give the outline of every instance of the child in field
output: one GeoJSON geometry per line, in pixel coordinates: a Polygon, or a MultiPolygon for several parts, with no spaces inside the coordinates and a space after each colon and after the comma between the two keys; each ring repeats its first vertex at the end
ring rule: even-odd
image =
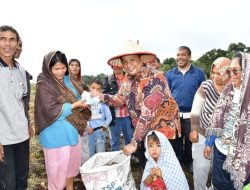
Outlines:
{"type": "Polygon", "coordinates": [[[176,157],[171,145],[165,135],[160,132],[156,131],[150,131],[147,135],[145,143],[146,150],[145,155],[148,161],[147,161],[142,178],[141,186],[140,190],[150,190],[148,189],[157,190],[178,190],[176,189],[185,190],[190,190],[186,179],[182,169],[177,158],[176,157]]]}
{"type": "MultiPolygon", "coordinates": [[[[103,152],[105,151],[106,133],[105,129],[108,127],[112,119],[112,116],[109,107],[105,104],[95,100],[97,98],[93,96],[92,100],[93,100],[91,104],[92,117],[89,123],[88,134],[89,132],[89,155],[90,157],[94,155],[95,153],[99,152],[103,152]]],[[[102,83],[99,79],[94,79],[90,84],[89,88],[90,92],[96,91],[97,92],[101,92],[102,87],[102,83]]]]}

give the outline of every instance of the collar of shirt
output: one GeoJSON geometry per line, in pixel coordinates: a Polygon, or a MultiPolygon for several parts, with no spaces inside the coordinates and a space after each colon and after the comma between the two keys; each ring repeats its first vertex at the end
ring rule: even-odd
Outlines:
{"type": "Polygon", "coordinates": [[[184,70],[182,70],[182,69],[178,67],[178,71],[182,73],[183,75],[191,69],[191,63],[188,68],[184,70]]]}
{"type": "Polygon", "coordinates": [[[115,75],[115,78],[118,80],[123,80],[124,76],[125,75],[117,75],[119,76],[115,75]]]}
{"type": "MultiPolygon", "coordinates": [[[[0,63],[2,67],[9,67],[9,65],[5,63],[5,62],[0,56],[0,63]]],[[[13,61],[13,67],[17,67],[17,63],[16,65],[17,62],[13,59],[12,63],[13,61]]]]}

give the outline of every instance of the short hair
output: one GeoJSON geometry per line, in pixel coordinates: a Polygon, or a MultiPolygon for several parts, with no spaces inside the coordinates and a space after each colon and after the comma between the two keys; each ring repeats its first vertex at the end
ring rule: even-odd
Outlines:
{"type": "Polygon", "coordinates": [[[186,50],[189,56],[191,56],[191,51],[189,47],[185,46],[181,46],[177,48],[179,49],[177,50],[186,50]]]}
{"type": "Polygon", "coordinates": [[[103,84],[101,80],[97,78],[96,78],[92,80],[89,85],[90,86],[94,83],[95,83],[101,86],[101,88],[103,84]]]}
{"type": "Polygon", "coordinates": [[[148,135],[147,139],[148,137],[148,141],[151,140],[154,142],[160,143],[160,141],[158,137],[155,132],[153,132],[149,135],[148,135]]]}
{"type": "Polygon", "coordinates": [[[68,65],[67,59],[64,53],[63,53],[59,51],[57,51],[53,56],[51,59],[49,66],[49,70],[51,71],[52,67],[58,62],[60,62],[64,64],[66,66],[67,70],[65,74],[66,75],[68,75],[69,74],[68,65]]]}
{"type": "Polygon", "coordinates": [[[17,43],[19,41],[20,37],[16,29],[15,29],[11,26],[6,25],[2,25],[1,27],[0,25],[0,32],[3,32],[10,31],[16,34],[17,43]]]}

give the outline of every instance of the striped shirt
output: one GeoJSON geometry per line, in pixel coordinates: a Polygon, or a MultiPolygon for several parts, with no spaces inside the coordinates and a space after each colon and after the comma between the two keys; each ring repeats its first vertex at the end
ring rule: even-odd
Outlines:
{"type": "Polygon", "coordinates": [[[208,80],[204,82],[203,81],[202,86],[204,90],[205,98],[205,102],[204,102],[200,117],[200,124],[203,129],[206,129],[209,125],[213,111],[216,105],[220,95],[215,88],[213,82],[210,80],[208,80]]]}
{"type": "Polygon", "coordinates": [[[212,80],[207,80],[202,83],[200,87],[197,91],[195,95],[192,107],[191,116],[191,131],[198,130],[201,135],[205,136],[205,134],[206,128],[210,126],[209,125],[213,112],[214,109],[216,105],[220,95],[215,88],[215,87],[212,80]]]}

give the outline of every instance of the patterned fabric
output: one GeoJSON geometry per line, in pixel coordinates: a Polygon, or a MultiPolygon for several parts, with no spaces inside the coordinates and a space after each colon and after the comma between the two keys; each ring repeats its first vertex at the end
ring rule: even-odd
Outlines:
{"type": "Polygon", "coordinates": [[[223,85],[225,85],[229,82],[230,78],[229,77],[226,73],[226,72],[229,67],[231,60],[225,57],[220,57],[216,59],[213,63],[211,69],[210,74],[211,80],[213,76],[213,73],[212,72],[214,67],[217,68],[219,73],[222,78],[223,85]]]}
{"type": "MultiPolygon", "coordinates": [[[[57,51],[53,51],[46,55],[43,61],[42,73],[39,74],[37,81],[37,87],[35,103],[35,117],[36,131],[38,134],[42,130],[50,125],[58,118],[62,111],[63,104],[67,102],[72,104],[77,101],[77,100],[72,91],[71,91],[63,84],[55,78],[53,76],[49,68],[50,63],[52,58],[57,51]]],[[[90,109],[83,109],[80,113],[78,109],[72,110],[73,114],[70,115],[67,119],[72,125],[78,129],[79,134],[82,134],[84,129],[87,125],[87,120],[91,117],[91,113],[90,109]]],[[[78,91],[79,95],[83,91],[80,83],[76,85],[77,81],[70,81],[78,91]]]]}
{"type": "Polygon", "coordinates": [[[167,190],[166,186],[164,182],[161,178],[157,177],[157,179],[152,182],[149,186],[151,190],[167,190]]]}
{"type": "Polygon", "coordinates": [[[176,131],[178,131],[178,137],[180,137],[181,133],[179,111],[178,106],[171,94],[166,80],[162,72],[156,71],[158,70],[153,70],[143,67],[139,75],[139,76],[134,77],[126,75],[122,85],[117,95],[112,96],[110,95],[105,95],[104,100],[110,105],[117,106],[122,105],[126,102],[132,121],[132,123],[135,128],[134,139],[140,143],[149,130],[155,129],[165,134],[168,139],[176,139],[176,131]]]}
{"type": "MultiPolygon", "coordinates": [[[[242,56],[242,64],[241,85],[240,89],[241,93],[239,102],[240,106],[239,112],[237,114],[237,119],[234,125],[235,131],[233,135],[237,138],[233,138],[229,147],[229,151],[225,162],[224,163],[224,168],[230,173],[231,177],[234,182],[234,187],[237,189],[242,189],[244,183],[250,173],[250,161],[249,157],[250,143],[249,136],[250,138],[250,54],[243,53],[242,56]]],[[[218,136],[223,134],[221,132],[224,127],[227,119],[227,114],[232,105],[232,101],[234,93],[233,85],[229,84],[222,93],[219,100],[212,117],[211,127],[207,131],[208,136],[213,134],[218,136]]]]}
{"type": "Polygon", "coordinates": [[[209,127],[209,123],[214,109],[219,98],[220,94],[219,94],[214,86],[213,81],[209,80],[202,83],[202,84],[204,91],[206,101],[204,103],[203,108],[201,114],[200,121],[201,127],[205,129],[209,127]]]}
{"type": "MultiPolygon", "coordinates": [[[[177,158],[176,157],[172,147],[167,138],[161,133],[157,131],[154,131],[158,138],[159,138],[161,147],[161,151],[160,156],[158,159],[157,164],[154,160],[149,154],[147,143],[147,136],[146,138],[145,144],[146,150],[145,155],[148,161],[147,161],[142,178],[141,183],[140,189],[142,190],[147,189],[144,184],[143,182],[150,174],[151,169],[155,167],[159,167],[161,169],[163,181],[164,181],[166,186],[168,190],[178,190],[176,189],[185,190],[189,190],[189,187],[185,176],[177,158]]],[[[150,135],[153,131],[150,131],[146,136],[150,135]]]]}
{"type": "Polygon", "coordinates": [[[195,95],[191,112],[191,131],[198,130],[201,135],[205,136],[206,127],[207,129],[209,126],[210,120],[212,116],[213,111],[215,107],[220,95],[217,91],[212,80],[207,80],[202,83],[200,87],[197,91],[195,95]]]}

